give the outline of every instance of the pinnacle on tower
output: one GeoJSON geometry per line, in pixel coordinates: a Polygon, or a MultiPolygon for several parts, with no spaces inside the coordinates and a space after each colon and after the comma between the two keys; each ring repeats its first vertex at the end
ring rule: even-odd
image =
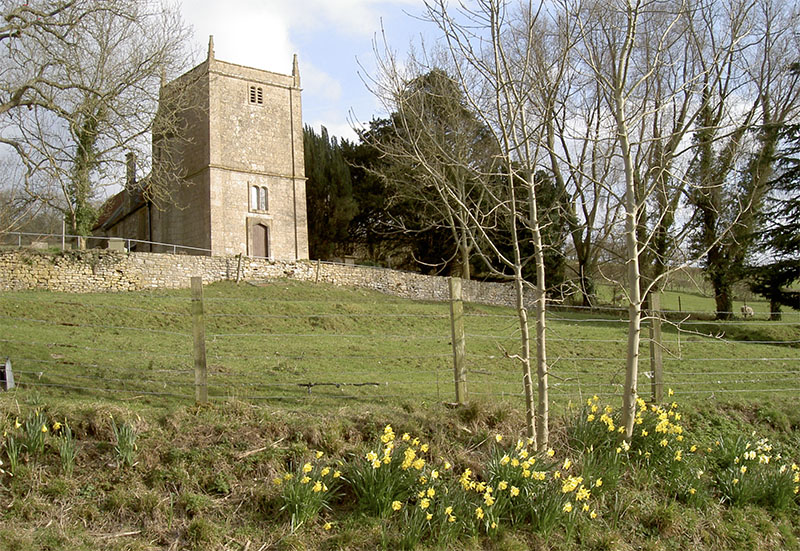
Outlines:
{"type": "Polygon", "coordinates": [[[292,75],[294,79],[294,85],[299,88],[300,84],[300,77],[298,59],[297,54],[293,54],[293,64],[292,75]]]}

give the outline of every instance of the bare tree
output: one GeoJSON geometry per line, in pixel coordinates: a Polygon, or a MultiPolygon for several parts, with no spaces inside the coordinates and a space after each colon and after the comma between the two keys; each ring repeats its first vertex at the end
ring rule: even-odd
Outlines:
{"type": "Polygon", "coordinates": [[[0,31],[0,38],[8,48],[0,78],[0,108],[10,116],[0,129],[0,139],[26,169],[26,191],[37,200],[63,211],[72,231],[84,235],[90,231],[94,218],[93,201],[103,186],[119,182],[124,153],[137,150],[143,160],[149,156],[149,140],[163,79],[187,68],[189,57],[186,47],[189,31],[180,18],[177,7],[157,1],[113,0],[65,0],[55,2],[39,0],[18,7],[16,2],[5,2],[2,10],[7,25],[0,31]]]}
{"type": "MultiPolygon", "coordinates": [[[[781,129],[785,124],[796,121],[800,110],[800,76],[794,71],[792,62],[800,57],[796,32],[797,4],[758,0],[747,5],[748,9],[733,21],[739,38],[733,59],[715,63],[718,58],[706,55],[701,57],[708,68],[706,74],[721,77],[704,79],[702,86],[702,108],[699,112],[693,157],[686,177],[692,184],[689,200],[695,211],[694,237],[696,249],[702,252],[705,275],[713,287],[718,319],[727,319],[732,316],[733,284],[744,277],[744,265],[755,241],[754,237],[760,225],[764,202],[773,184],[773,170],[781,129]]],[[[716,10],[708,9],[707,18],[720,15],[716,10]]]]}
{"type": "MultiPolygon", "coordinates": [[[[539,119],[531,114],[536,110],[527,84],[535,80],[536,66],[535,54],[539,38],[538,18],[530,3],[514,12],[503,1],[485,0],[478,2],[474,8],[462,4],[452,11],[444,0],[426,1],[427,17],[443,35],[445,66],[450,81],[460,92],[463,107],[487,129],[495,153],[491,163],[477,165],[451,155],[442,155],[445,148],[433,132],[408,132],[405,146],[410,158],[437,183],[437,194],[461,226],[472,247],[491,266],[498,262],[505,268],[500,272],[512,281],[515,291],[520,337],[520,351],[508,355],[520,361],[527,414],[527,434],[536,439],[538,448],[547,447],[549,438],[549,413],[545,310],[547,302],[544,254],[547,245],[542,238],[543,213],[538,204],[536,170],[542,150],[540,146],[542,128],[539,119]],[[534,388],[531,370],[531,344],[525,290],[533,285],[535,297],[537,393],[534,388]],[[525,280],[523,270],[528,260],[522,250],[527,242],[533,245],[536,270],[535,286],[525,280]],[[460,183],[478,184],[478,193],[465,193],[460,183]],[[519,15],[525,23],[512,29],[510,24],[519,15]],[[453,173],[453,167],[458,167],[458,177],[441,177],[446,172],[453,173]],[[501,243],[494,229],[504,229],[501,243]]],[[[392,97],[403,105],[398,111],[404,129],[416,129],[422,116],[419,109],[400,92],[392,97]]],[[[383,63],[384,80],[397,83],[399,73],[397,63],[383,63]]],[[[401,78],[398,93],[408,83],[401,78]]]]}
{"type": "MultiPolygon", "coordinates": [[[[775,113],[781,120],[795,112],[797,89],[794,79],[784,80],[782,90],[774,90],[775,77],[766,77],[768,66],[776,69],[772,75],[787,74],[790,67],[780,68],[771,63],[777,51],[770,33],[758,31],[760,21],[776,21],[770,0],[751,2],[721,2],[654,0],[562,1],[563,12],[572,14],[581,31],[574,55],[575,65],[600,87],[606,113],[614,123],[614,153],[623,165],[624,193],[618,198],[624,207],[627,275],[625,287],[629,309],[628,344],[625,385],[623,391],[623,422],[626,439],[631,437],[635,418],[639,344],[643,305],[649,290],[659,287],[667,275],[693,258],[674,244],[687,236],[690,219],[676,226],[676,213],[685,205],[684,196],[715,194],[725,184],[727,173],[701,183],[694,177],[698,162],[707,167],[710,159],[748,151],[747,180],[765,182],[764,162],[769,150],[760,146],[748,148],[741,139],[751,128],[769,129],[775,121],[765,118],[762,125],[754,125],[754,113],[775,113]],[[754,107],[749,109],[741,94],[745,90],[755,91],[754,107]],[[703,139],[697,139],[697,128],[703,139]]],[[[726,236],[736,235],[736,227],[754,216],[758,196],[743,194],[740,201],[729,202],[730,216],[695,252],[694,259],[714,251],[726,236]]],[[[735,164],[717,163],[728,172],[735,164]]],[[[776,25],[784,28],[788,19],[784,17],[776,25]]]]}
{"type": "Polygon", "coordinates": [[[479,175],[485,173],[496,153],[490,132],[467,106],[459,85],[441,67],[447,60],[431,63],[412,54],[401,66],[395,55],[384,43],[383,51],[376,50],[379,74],[368,82],[368,88],[383,102],[385,109],[391,113],[387,120],[390,127],[379,133],[362,131],[359,135],[389,161],[379,166],[380,176],[390,182],[393,193],[390,203],[412,208],[415,212],[411,222],[406,208],[390,222],[393,227],[402,232],[422,232],[441,227],[450,232],[459,260],[460,274],[463,279],[470,279],[473,244],[470,238],[471,219],[466,211],[469,205],[481,205],[486,194],[479,175]]]}

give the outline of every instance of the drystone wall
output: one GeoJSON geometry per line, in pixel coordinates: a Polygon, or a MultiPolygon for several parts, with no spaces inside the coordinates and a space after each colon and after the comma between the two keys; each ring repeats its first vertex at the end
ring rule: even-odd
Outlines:
{"type": "MultiPolygon", "coordinates": [[[[379,268],[309,261],[285,262],[234,256],[199,256],[152,253],[131,253],[103,250],[69,251],[62,253],[51,253],[23,250],[0,251],[0,291],[35,289],[79,293],[104,291],[111,292],[166,288],[189,288],[191,276],[201,276],[206,284],[223,280],[240,280],[259,281],[286,278],[307,281],[317,281],[342,286],[362,287],[401,297],[419,300],[449,300],[448,278],[379,268]]],[[[508,306],[514,306],[514,293],[511,284],[469,281],[463,283],[463,296],[465,301],[508,306]]],[[[532,297],[526,297],[526,303],[532,301],[532,297]]]]}

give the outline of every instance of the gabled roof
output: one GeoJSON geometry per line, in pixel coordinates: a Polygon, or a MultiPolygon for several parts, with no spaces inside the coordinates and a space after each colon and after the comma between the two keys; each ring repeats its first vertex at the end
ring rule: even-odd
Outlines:
{"type": "Polygon", "coordinates": [[[97,222],[93,227],[91,231],[103,230],[107,230],[122,220],[129,215],[138,210],[148,202],[144,191],[147,185],[142,185],[133,190],[125,189],[108,199],[103,205],[100,210],[97,222]]]}

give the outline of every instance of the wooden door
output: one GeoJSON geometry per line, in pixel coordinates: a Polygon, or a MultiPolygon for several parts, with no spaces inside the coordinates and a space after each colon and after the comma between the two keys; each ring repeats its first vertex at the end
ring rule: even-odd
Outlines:
{"type": "Polygon", "coordinates": [[[262,224],[254,224],[251,231],[252,255],[256,257],[269,257],[269,228],[262,224]]]}

